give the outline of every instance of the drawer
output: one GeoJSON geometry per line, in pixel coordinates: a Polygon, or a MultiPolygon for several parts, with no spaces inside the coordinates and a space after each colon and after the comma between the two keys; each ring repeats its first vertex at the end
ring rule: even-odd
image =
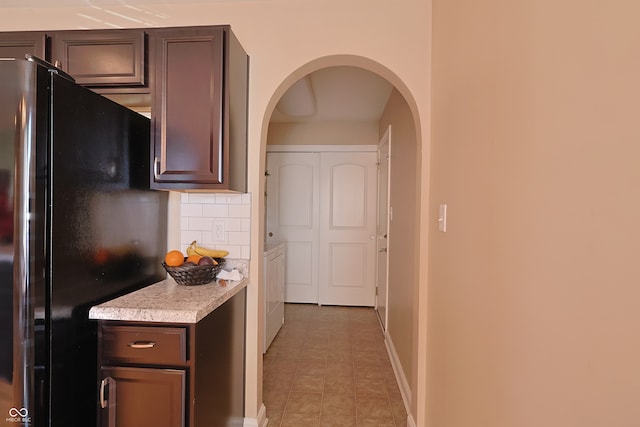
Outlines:
{"type": "Polygon", "coordinates": [[[138,363],[147,365],[152,364],[164,365],[183,364],[187,362],[187,332],[186,327],[166,327],[144,326],[114,325],[103,324],[102,329],[102,364],[119,363],[138,363]]]}

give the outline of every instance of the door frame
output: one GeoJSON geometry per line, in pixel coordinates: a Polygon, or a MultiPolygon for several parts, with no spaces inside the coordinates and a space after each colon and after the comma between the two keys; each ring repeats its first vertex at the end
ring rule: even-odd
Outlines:
{"type": "Polygon", "coordinates": [[[275,144],[273,145],[267,145],[266,152],[341,152],[377,152],[378,148],[377,144],[375,145],[371,144],[351,145],[279,145],[275,144]]]}
{"type": "Polygon", "coordinates": [[[378,155],[378,194],[377,201],[378,207],[377,211],[378,215],[377,222],[378,229],[376,243],[376,254],[380,253],[382,249],[380,242],[381,240],[379,233],[380,219],[379,215],[383,207],[386,211],[386,237],[384,238],[385,244],[384,250],[386,254],[385,261],[386,265],[384,271],[385,276],[384,279],[384,295],[381,296],[379,286],[380,280],[379,273],[380,275],[379,255],[376,256],[376,303],[375,308],[385,334],[388,328],[388,306],[389,284],[389,259],[390,225],[392,212],[391,209],[391,196],[390,192],[391,186],[391,125],[389,124],[377,147],[378,155]],[[381,195],[381,175],[380,173],[381,165],[384,160],[380,158],[381,147],[386,144],[388,156],[387,154],[386,196],[383,201],[381,195]],[[383,299],[384,301],[384,318],[380,317],[379,305],[378,302],[383,299]],[[381,206],[384,202],[385,206],[381,206]]]}

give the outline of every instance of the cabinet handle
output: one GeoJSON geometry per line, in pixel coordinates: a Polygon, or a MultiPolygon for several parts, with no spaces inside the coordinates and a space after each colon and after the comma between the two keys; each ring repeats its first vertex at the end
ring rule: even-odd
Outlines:
{"type": "Polygon", "coordinates": [[[135,349],[146,349],[153,348],[156,344],[156,342],[152,341],[136,341],[128,343],[128,347],[135,349]]]}
{"type": "Polygon", "coordinates": [[[159,178],[159,159],[160,158],[156,157],[154,159],[154,164],[153,168],[154,178],[157,179],[159,178]]]}
{"type": "Polygon", "coordinates": [[[107,399],[105,399],[105,390],[108,384],[108,378],[105,378],[101,380],[100,391],[100,406],[102,409],[106,408],[108,403],[107,399]]]}

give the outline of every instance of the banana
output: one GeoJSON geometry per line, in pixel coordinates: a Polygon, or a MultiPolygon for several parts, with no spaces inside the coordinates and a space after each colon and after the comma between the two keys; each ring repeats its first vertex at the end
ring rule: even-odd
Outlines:
{"type": "Polygon", "coordinates": [[[226,257],[229,253],[228,251],[212,249],[205,248],[197,245],[197,241],[193,241],[187,249],[187,255],[195,255],[208,256],[214,258],[222,258],[226,257]]]}
{"type": "Polygon", "coordinates": [[[199,255],[195,252],[194,245],[195,247],[195,241],[188,246],[186,250],[187,256],[199,255]]]}

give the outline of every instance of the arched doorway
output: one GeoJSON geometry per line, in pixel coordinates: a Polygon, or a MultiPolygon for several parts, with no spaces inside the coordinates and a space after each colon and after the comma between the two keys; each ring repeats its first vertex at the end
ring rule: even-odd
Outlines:
{"type": "MultiPolygon", "coordinates": [[[[421,168],[419,150],[418,123],[415,104],[409,92],[396,75],[380,64],[365,58],[345,55],[319,58],[307,64],[294,72],[282,82],[269,104],[263,128],[266,134],[263,138],[262,154],[264,167],[270,134],[269,126],[273,116],[279,114],[275,107],[290,87],[296,86],[309,75],[320,70],[346,66],[359,68],[387,81],[392,87],[379,120],[375,143],[383,136],[382,128],[387,129],[388,125],[398,128],[397,139],[391,153],[395,167],[391,175],[389,189],[393,211],[389,233],[399,235],[394,247],[393,239],[389,242],[390,274],[398,285],[388,287],[391,298],[388,312],[389,322],[385,337],[391,361],[394,366],[402,394],[407,406],[412,406],[411,391],[416,386],[410,383],[415,376],[413,372],[414,341],[417,333],[414,298],[418,284],[419,245],[416,239],[419,234],[419,178],[421,168]]],[[[266,221],[266,210],[263,205],[261,212],[266,221]]]]}
{"type": "Polygon", "coordinates": [[[316,303],[320,305],[376,306],[375,281],[377,208],[377,147],[380,131],[379,122],[392,89],[390,83],[376,74],[358,67],[336,66],[317,70],[306,75],[291,86],[279,101],[271,118],[267,143],[266,210],[266,243],[286,242],[287,269],[284,301],[292,303],[316,303]]]}

